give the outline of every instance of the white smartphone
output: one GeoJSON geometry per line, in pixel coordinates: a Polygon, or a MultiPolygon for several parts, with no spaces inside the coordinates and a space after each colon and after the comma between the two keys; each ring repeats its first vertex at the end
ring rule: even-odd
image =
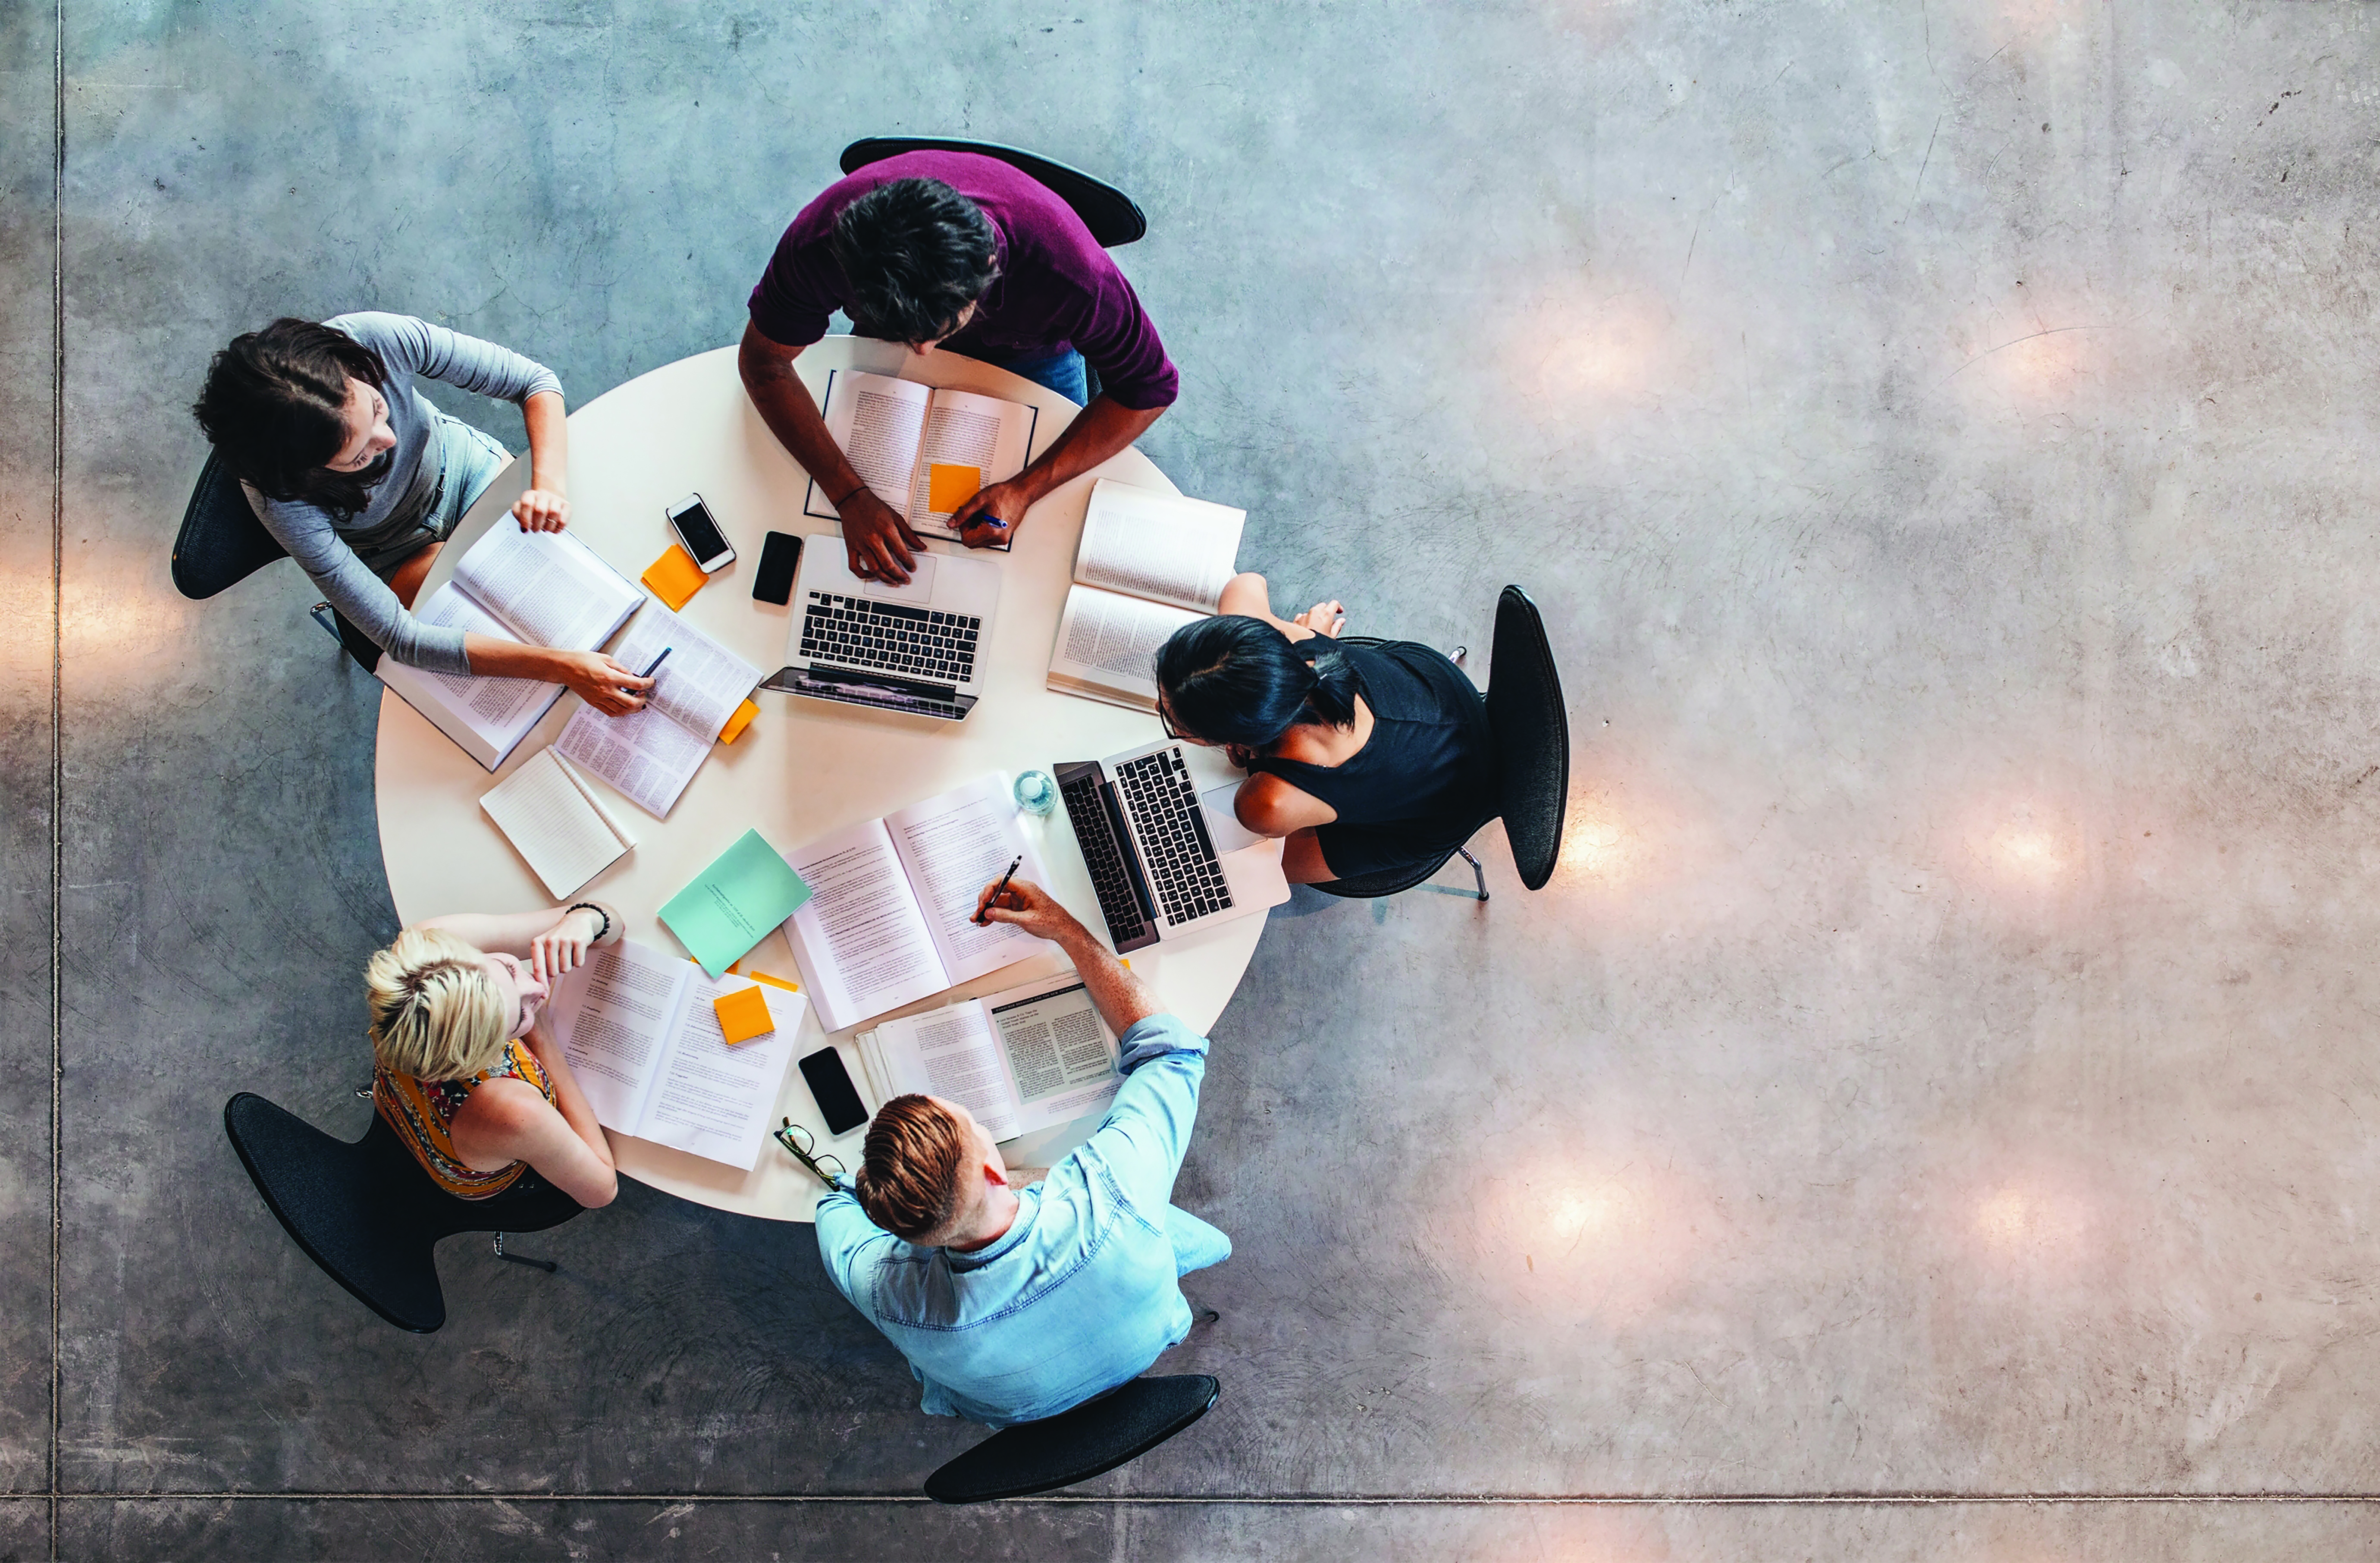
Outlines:
{"type": "Polygon", "coordinates": [[[667,511],[667,519],[678,539],[704,573],[712,573],[733,562],[737,557],[698,493],[691,494],[667,511]]]}

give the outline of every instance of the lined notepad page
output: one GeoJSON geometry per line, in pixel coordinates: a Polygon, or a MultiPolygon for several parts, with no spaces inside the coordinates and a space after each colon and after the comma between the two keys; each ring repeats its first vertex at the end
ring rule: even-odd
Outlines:
{"type": "Polygon", "coordinates": [[[593,794],[550,746],[531,757],[512,776],[482,796],[481,806],[558,900],[572,893],[625,854],[635,841],[597,802],[593,794]]]}

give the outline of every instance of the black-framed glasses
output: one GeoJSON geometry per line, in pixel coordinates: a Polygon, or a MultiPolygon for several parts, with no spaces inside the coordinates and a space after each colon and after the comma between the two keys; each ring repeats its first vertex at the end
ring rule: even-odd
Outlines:
{"type": "Polygon", "coordinates": [[[789,1153],[823,1182],[832,1186],[836,1179],[847,1175],[847,1170],[839,1158],[830,1154],[820,1154],[816,1151],[814,1136],[807,1127],[785,1118],[772,1134],[789,1153]]]}

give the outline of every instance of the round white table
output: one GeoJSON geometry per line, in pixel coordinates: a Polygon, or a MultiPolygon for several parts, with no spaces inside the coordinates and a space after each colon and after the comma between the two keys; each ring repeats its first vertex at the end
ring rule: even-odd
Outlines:
{"type": "MultiPolygon", "coordinates": [[[[750,827],[783,851],[978,777],[1101,757],[1160,735],[1155,718],[1047,690],[1044,678],[1094,476],[1178,492],[1139,451],[1128,449],[1036,504],[1001,563],[1003,578],[980,705],[960,724],[759,691],[760,715],[734,745],[716,745],[664,822],[615,794],[607,800],[639,844],[580,892],[617,905],[634,939],[681,954],[658,909],[750,827]]],[[[754,600],[750,586],[766,530],[827,537],[804,545],[841,548],[831,524],[801,515],[808,477],[768,430],[742,389],[732,346],[677,361],[622,384],[570,416],[571,528],[632,580],[673,543],[663,506],[699,491],[738,552],[681,611],[683,617],[769,674],[783,665],[791,609],[754,600]]],[[[375,805],[393,903],[407,924],[454,911],[505,912],[552,904],[543,886],[478,806],[481,794],[555,738],[579,700],[565,695],[493,778],[394,694],[384,692],[377,741],[375,805]]],[[[772,1141],[749,1172],[613,1132],[610,1137],[622,1173],[706,1206],[778,1219],[810,1221],[820,1185],[772,1141]]],[[[953,354],[915,357],[896,344],[829,336],[795,360],[806,383],[822,403],[828,371],[848,366],[1032,403],[1041,410],[1038,452],[1077,410],[1066,399],[1010,373],[953,354]]],[[[1209,1028],[1239,983],[1266,919],[1248,916],[1135,953],[1133,966],[1193,1028],[1209,1028]]],[[[1062,809],[1048,819],[1021,816],[1056,881],[1048,887],[1096,932],[1105,927],[1062,809]]],[[[507,512],[526,483],[527,463],[516,460],[472,506],[423,587],[424,595],[444,583],[463,551],[507,512]]],[[[789,1115],[853,1167],[865,1126],[831,1141],[799,1070],[790,1069],[769,1122],[789,1115]]],[[[1019,1139],[1005,1149],[1013,1165],[1044,1165],[1087,1137],[1095,1118],[1019,1139]]],[[[1058,956],[1010,967],[895,1014],[1006,988],[1065,968],[1058,956]]],[[[755,948],[742,968],[799,978],[781,929],[755,948]]],[[[811,1010],[795,1056],[834,1041],[856,1082],[862,1077],[849,1031],[826,1037],[811,1010]]]]}

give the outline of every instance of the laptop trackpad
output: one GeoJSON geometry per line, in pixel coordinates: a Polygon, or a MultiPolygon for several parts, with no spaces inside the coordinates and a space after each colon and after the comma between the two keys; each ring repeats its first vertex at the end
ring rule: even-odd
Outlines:
{"type": "Polygon", "coordinates": [[[1252,845],[1265,839],[1245,828],[1237,819],[1233,808],[1233,797],[1240,783],[1232,782],[1208,789],[1199,794],[1214,850],[1220,855],[1252,845]]]}
{"type": "Polygon", "coordinates": [[[930,600],[938,557],[929,550],[920,548],[913,551],[916,562],[909,583],[897,586],[880,580],[864,583],[856,595],[917,606],[924,606],[930,600]]]}

